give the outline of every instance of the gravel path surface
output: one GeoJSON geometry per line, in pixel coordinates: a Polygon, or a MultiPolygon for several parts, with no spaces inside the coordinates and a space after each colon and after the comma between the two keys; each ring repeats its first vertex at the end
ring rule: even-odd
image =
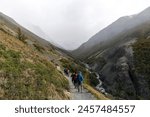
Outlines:
{"type": "Polygon", "coordinates": [[[82,93],[80,92],[78,92],[77,88],[76,90],[72,82],[70,77],[68,77],[69,82],[70,86],[71,96],[72,94],[72,100],[96,100],[96,98],[90,93],[85,89],[83,87],[82,93]]]}

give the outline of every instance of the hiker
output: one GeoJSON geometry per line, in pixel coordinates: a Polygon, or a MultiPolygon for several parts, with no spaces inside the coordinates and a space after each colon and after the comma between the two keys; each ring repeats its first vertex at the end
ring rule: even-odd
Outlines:
{"type": "Polygon", "coordinates": [[[79,93],[81,88],[81,94],[82,92],[83,85],[82,87],[83,80],[83,76],[81,72],[80,70],[77,76],[77,85],[78,91],[79,93]]]}
{"type": "Polygon", "coordinates": [[[69,78],[69,73],[70,73],[69,69],[67,69],[67,75],[69,78]]]}
{"type": "Polygon", "coordinates": [[[64,70],[65,75],[69,76],[69,70],[70,69],[66,68],[64,70]]]}
{"type": "Polygon", "coordinates": [[[76,89],[77,87],[77,72],[73,72],[75,73],[72,73],[71,78],[72,78],[72,82],[74,85],[76,89]]]}

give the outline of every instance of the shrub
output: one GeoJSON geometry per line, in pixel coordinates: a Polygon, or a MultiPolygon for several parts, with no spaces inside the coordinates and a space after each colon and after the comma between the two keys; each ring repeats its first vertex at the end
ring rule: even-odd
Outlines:
{"type": "Polygon", "coordinates": [[[41,52],[42,54],[45,49],[41,46],[38,44],[33,44],[36,49],[40,52],[41,52]]]}
{"type": "Polygon", "coordinates": [[[25,41],[27,38],[22,32],[20,28],[18,28],[18,39],[24,43],[27,43],[25,41]]]}

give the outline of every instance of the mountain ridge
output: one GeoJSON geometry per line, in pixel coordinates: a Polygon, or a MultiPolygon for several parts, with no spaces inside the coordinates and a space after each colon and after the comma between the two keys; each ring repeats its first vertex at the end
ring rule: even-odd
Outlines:
{"type": "Polygon", "coordinates": [[[102,41],[110,40],[119,34],[124,32],[137,26],[138,25],[139,25],[145,22],[150,20],[150,16],[149,14],[147,15],[142,15],[145,13],[150,13],[150,7],[148,7],[148,8],[138,14],[130,16],[125,16],[120,18],[108,26],[97,33],[93,36],[86,42],[80,46],[80,47],[75,50],[71,52],[74,57],[81,59],[87,58],[90,54],[94,53],[94,49],[92,49],[96,47],[95,46],[101,45],[99,44],[104,42],[102,41]]]}
{"type": "Polygon", "coordinates": [[[138,14],[132,16],[122,17],[98,33],[96,34],[94,38],[93,37],[86,43],[85,43],[72,53],[74,57],[80,60],[88,65],[92,71],[98,72],[100,76],[100,80],[102,81],[102,86],[106,91],[107,92],[111,94],[118,99],[150,99],[150,76],[149,72],[150,64],[150,55],[150,47],[150,7],[148,7],[148,8],[138,14]],[[112,30],[116,30],[117,28],[117,31],[113,34],[109,32],[112,30]],[[96,42],[93,42],[94,45],[90,47],[90,43],[96,40],[96,42]],[[105,35],[105,39],[103,39],[102,36],[105,35]],[[100,34],[103,33],[104,31],[104,35],[100,34]],[[116,36],[113,35],[116,33],[116,36]],[[121,28],[119,27],[122,26],[121,28]],[[124,30],[119,30],[122,29],[124,30]]]}

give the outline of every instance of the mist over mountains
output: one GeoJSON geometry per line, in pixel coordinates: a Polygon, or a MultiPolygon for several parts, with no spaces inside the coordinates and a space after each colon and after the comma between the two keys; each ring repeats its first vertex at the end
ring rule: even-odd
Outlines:
{"type": "Polygon", "coordinates": [[[68,81],[61,72],[61,69],[68,68],[72,71],[82,71],[85,77],[84,86],[88,88],[92,92],[99,94],[103,93],[104,97],[108,97],[109,96],[115,99],[150,99],[150,7],[137,14],[130,16],[125,16],[120,18],[93,36],[86,42],[74,51],[69,51],[63,50],[56,42],[52,40],[51,42],[44,40],[49,38],[40,27],[32,25],[29,29],[33,31],[33,33],[19,24],[11,18],[1,13],[0,14],[0,82],[0,99],[70,99],[69,90],[69,85],[68,81]]]}
{"type": "Polygon", "coordinates": [[[100,79],[103,83],[101,87],[105,88],[106,91],[114,96],[124,99],[150,99],[150,43],[150,7],[140,13],[135,15],[122,17],[90,38],[87,42],[83,44],[76,50],[72,51],[72,55],[76,58],[84,62],[88,65],[90,69],[99,73],[100,75],[100,79]]]}
{"type": "Polygon", "coordinates": [[[1,13],[0,14],[0,99],[27,100],[31,99],[40,100],[49,100],[55,99],[63,100],[76,99],[97,99],[94,96],[98,99],[109,99],[105,95],[95,90],[91,82],[87,82],[90,80],[90,73],[81,64],[71,57],[67,55],[69,55],[67,51],[63,50],[59,47],[56,47],[56,45],[45,40],[41,37],[47,38],[40,28],[36,27],[31,27],[36,31],[32,32],[30,31],[19,24],[11,18],[1,13]],[[79,96],[75,97],[72,96],[74,92],[71,92],[70,87],[71,80],[69,81],[68,77],[63,73],[64,68],[68,68],[70,71],[70,73],[76,70],[82,71],[83,75],[86,76],[84,84],[91,93],[87,93],[85,90],[82,94],[78,93],[79,96]],[[89,97],[87,98],[87,94],[89,97]]]}
{"type": "Polygon", "coordinates": [[[127,31],[131,29],[136,30],[133,28],[143,23],[149,22],[150,18],[150,7],[146,9],[140,13],[135,15],[129,16],[125,16],[120,18],[111,24],[107,27],[102,30],[89,39],[88,41],[83,44],[77,49],[72,52],[72,54],[76,56],[78,58],[85,58],[87,57],[99,49],[102,42],[102,46],[104,41],[109,41],[115,38],[117,38],[118,35],[122,34],[127,31]]]}
{"type": "Polygon", "coordinates": [[[60,48],[64,48],[60,45],[53,39],[49,36],[47,36],[49,35],[45,33],[41,28],[41,27],[34,25],[28,24],[26,28],[35,34],[44,39],[47,40],[52,44],[60,48]]]}

